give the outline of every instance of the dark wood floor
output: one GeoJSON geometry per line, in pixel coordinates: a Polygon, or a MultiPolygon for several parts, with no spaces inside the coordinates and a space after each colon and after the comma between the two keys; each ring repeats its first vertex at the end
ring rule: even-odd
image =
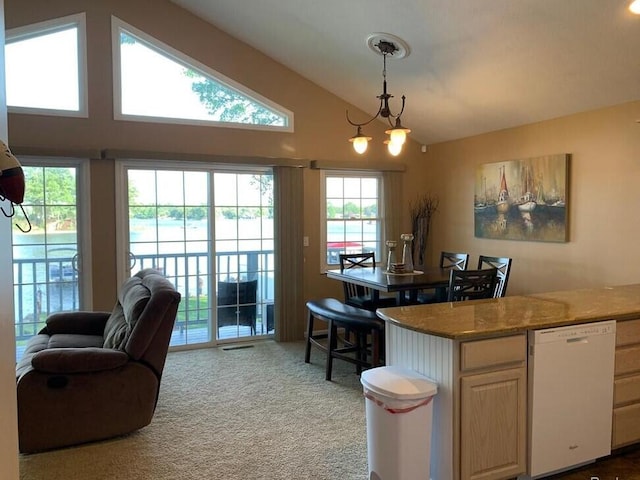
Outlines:
{"type": "Polygon", "coordinates": [[[547,477],[545,480],[640,480],[640,447],[636,446],[634,447],[620,450],[611,456],[580,468],[568,472],[547,477]]]}

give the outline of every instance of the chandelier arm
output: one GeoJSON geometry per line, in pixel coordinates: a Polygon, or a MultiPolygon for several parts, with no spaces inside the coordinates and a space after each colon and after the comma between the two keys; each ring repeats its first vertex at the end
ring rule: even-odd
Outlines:
{"type": "Polygon", "coordinates": [[[390,125],[393,126],[395,125],[392,121],[391,119],[400,119],[404,111],[405,105],[405,101],[406,97],[404,95],[400,98],[402,98],[402,104],[401,111],[396,115],[392,114],[389,110],[389,113],[387,117],[387,119],[390,125]]]}
{"type": "Polygon", "coordinates": [[[382,101],[381,99],[379,108],[377,113],[372,117],[368,120],[362,123],[357,123],[352,121],[349,117],[349,114],[347,109],[346,111],[346,118],[348,122],[349,123],[354,126],[359,127],[365,126],[369,124],[374,120],[380,116],[383,106],[383,99],[382,101]]]}
{"type": "Polygon", "coordinates": [[[401,100],[402,98],[402,105],[401,110],[396,117],[396,118],[400,118],[404,111],[405,106],[405,102],[406,98],[405,95],[402,95],[401,100]]]}

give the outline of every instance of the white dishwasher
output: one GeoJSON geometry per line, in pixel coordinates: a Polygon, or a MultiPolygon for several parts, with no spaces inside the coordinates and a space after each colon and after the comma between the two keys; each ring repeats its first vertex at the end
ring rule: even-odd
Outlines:
{"type": "Polygon", "coordinates": [[[529,388],[529,478],[537,478],[590,462],[611,452],[612,416],[616,321],[599,322],[539,330],[529,332],[528,384],[529,388]]]}

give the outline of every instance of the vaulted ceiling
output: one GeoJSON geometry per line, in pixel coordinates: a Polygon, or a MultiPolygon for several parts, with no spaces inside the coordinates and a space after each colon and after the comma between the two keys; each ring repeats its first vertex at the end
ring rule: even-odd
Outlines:
{"type": "Polygon", "coordinates": [[[382,32],[401,37],[409,45],[409,54],[402,59],[390,57],[387,63],[387,77],[392,109],[398,111],[403,94],[408,98],[402,124],[412,129],[412,137],[422,144],[430,144],[554,118],[640,99],[640,15],[632,15],[628,9],[630,0],[261,0],[171,0],[370,114],[375,114],[382,89],[382,57],[368,48],[366,39],[371,33],[382,32]]]}

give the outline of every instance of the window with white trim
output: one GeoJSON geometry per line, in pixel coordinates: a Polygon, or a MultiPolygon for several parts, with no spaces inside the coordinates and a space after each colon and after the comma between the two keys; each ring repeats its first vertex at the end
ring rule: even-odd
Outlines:
{"type": "Polygon", "coordinates": [[[7,104],[9,112],[85,117],[87,116],[86,57],[85,13],[73,15],[13,29],[6,31],[5,60],[7,104]]]}
{"type": "Polygon", "coordinates": [[[114,110],[116,119],[202,125],[207,124],[264,130],[293,131],[293,116],[291,112],[245,87],[115,17],[112,17],[112,30],[114,61],[114,110]]]}
{"type": "Polygon", "coordinates": [[[328,268],[336,268],[339,264],[339,253],[375,252],[376,262],[381,261],[383,237],[383,201],[382,197],[383,175],[378,172],[323,171],[321,184],[323,204],[321,209],[322,247],[322,263],[328,268]]]}
{"type": "Polygon", "coordinates": [[[89,205],[86,200],[89,196],[89,160],[56,158],[20,157],[26,184],[23,206],[33,229],[26,234],[18,228],[27,222],[22,215],[16,215],[12,232],[14,309],[16,344],[16,358],[18,362],[24,353],[27,341],[41,330],[47,317],[55,312],[91,309],[90,285],[91,273],[88,235],[89,229],[89,205]]]}

